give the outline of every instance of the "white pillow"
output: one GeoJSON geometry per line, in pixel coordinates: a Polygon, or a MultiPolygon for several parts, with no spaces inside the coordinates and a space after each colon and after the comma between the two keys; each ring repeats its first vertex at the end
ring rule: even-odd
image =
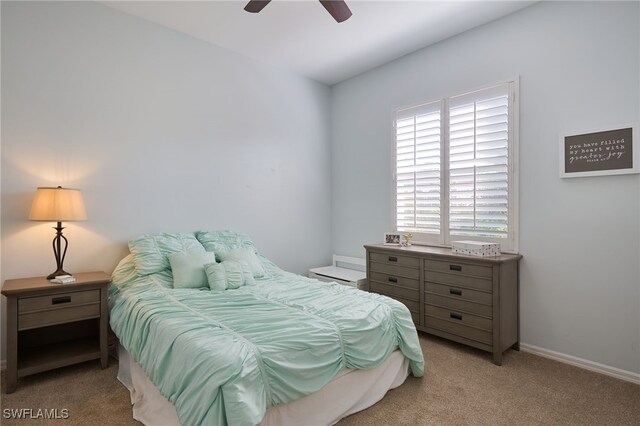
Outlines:
{"type": "Polygon", "coordinates": [[[219,291],[229,289],[234,289],[249,284],[253,284],[255,283],[252,272],[247,264],[234,261],[224,261],[221,263],[211,263],[204,266],[208,280],[209,286],[211,290],[219,291]]]}
{"type": "Polygon", "coordinates": [[[247,247],[240,247],[238,248],[234,248],[227,251],[221,251],[217,253],[218,257],[223,261],[230,260],[242,263],[245,262],[249,267],[254,277],[262,277],[266,275],[266,273],[253,248],[247,247]]]}
{"type": "Polygon", "coordinates": [[[204,265],[215,262],[215,254],[212,252],[192,252],[168,254],[169,262],[172,270],[173,278],[173,288],[199,288],[208,286],[208,281],[205,272],[204,265]]]}

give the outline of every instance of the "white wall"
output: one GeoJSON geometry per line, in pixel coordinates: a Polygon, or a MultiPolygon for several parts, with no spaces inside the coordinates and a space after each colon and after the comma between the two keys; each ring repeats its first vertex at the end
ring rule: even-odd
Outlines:
{"type": "Polygon", "coordinates": [[[146,232],[194,231],[200,229],[238,229],[251,235],[261,251],[285,269],[300,273],[330,261],[330,195],[329,88],[305,78],[273,71],[238,55],[103,6],[86,2],[52,3],[2,3],[2,279],[48,274],[56,268],[51,248],[52,224],[26,220],[36,186],[60,185],[83,190],[89,221],[65,224],[70,246],[65,266],[68,271],[111,270],[126,253],[128,239],[146,232]]]}
{"type": "Polygon", "coordinates": [[[523,342],[640,374],[640,188],[638,175],[562,179],[558,177],[558,136],[566,129],[591,129],[640,120],[639,3],[544,2],[412,54],[332,87],[331,111],[332,127],[332,251],[347,255],[364,256],[362,244],[381,241],[383,233],[391,229],[391,113],[394,109],[494,83],[516,76],[520,77],[520,250],[524,257],[521,266],[521,338],[523,342]]]}

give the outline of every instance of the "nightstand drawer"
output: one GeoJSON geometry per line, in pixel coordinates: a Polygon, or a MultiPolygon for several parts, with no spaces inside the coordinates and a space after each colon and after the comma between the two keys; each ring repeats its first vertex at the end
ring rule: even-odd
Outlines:
{"type": "Polygon", "coordinates": [[[370,259],[372,262],[376,262],[385,264],[389,265],[404,266],[416,268],[419,268],[420,264],[420,259],[412,257],[398,255],[394,254],[370,253],[370,259]]]}
{"type": "Polygon", "coordinates": [[[22,314],[34,311],[38,311],[56,309],[92,303],[100,303],[100,289],[80,291],[56,294],[45,296],[22,298],[18,300],[18,310],[22,314]]]}
{"type": "Polygon", "coordinates": [[[85,305],[65,308],[39,311],[18,315],[18,331],[39,327],[59,324],[86,319],[100,317],[100,302],[93,302],[95,303],[85,305]]]}

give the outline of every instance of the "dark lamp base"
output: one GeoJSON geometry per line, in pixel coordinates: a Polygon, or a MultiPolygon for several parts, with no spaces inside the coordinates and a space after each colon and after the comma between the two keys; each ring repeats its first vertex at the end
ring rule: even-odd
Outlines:
{"type": "Polygon", "coordinates": [[[56,235],[53,240],[52,244],[57,267],[57,270],[46,277],[49,280],[61,275],[71,275],[67,272],[63,270],[63,265],[66,254],[68,246],[68,241],[66,237],[62,233],[63,228],[61,222],[57,222],[57,226],[53,228],[56,230],[56,235]],[[61,250],[61,241],[64,240],[64,251],[61,250]]]}

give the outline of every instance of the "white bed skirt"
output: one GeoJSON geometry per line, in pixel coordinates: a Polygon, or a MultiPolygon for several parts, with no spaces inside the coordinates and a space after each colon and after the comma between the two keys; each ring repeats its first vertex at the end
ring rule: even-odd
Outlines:
{"type": "MultiPolygon", "coordinates": [[[[260,424],[264,426],[303,425],[332,425],[344,417],[362,410],[371,406],[383,398],[387,391],[401,385],[409,374],[409,361],[396,349],[384,363],[375,369],[365,370],[344,370],[317,392],[301,399],[269,408],[260,424]]],[[[129,389],[133,408],[133,418],[149,426],[161,426],[180,425],[174,405],[162,395],[137,363],[135,363],[123,347],[119,345],[119,365],[118,380],[129,389]]]]}

